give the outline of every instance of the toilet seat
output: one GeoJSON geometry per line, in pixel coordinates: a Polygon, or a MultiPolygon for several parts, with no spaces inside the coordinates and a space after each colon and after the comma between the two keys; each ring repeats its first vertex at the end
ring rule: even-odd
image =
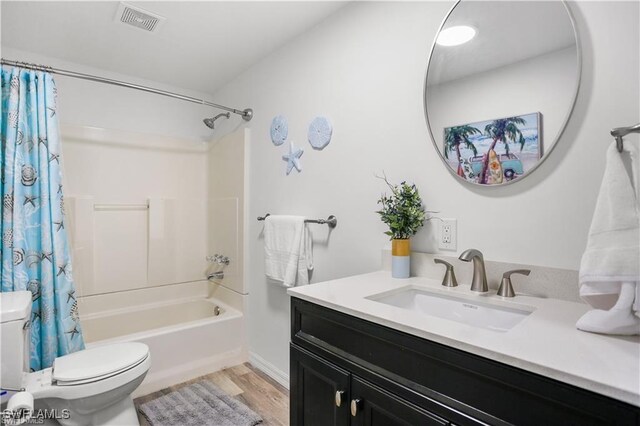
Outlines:
{"type": "Polygon", "coordinates": [[[61,357],[54,361],[54,367],[27,374],[24,381],[26,390],[32,393],[35,399],[48,398],[73,399],[89,397],[95,395],[102,394],[126,385],[140,378],[145,376],[151,365],[151,356],[146,345],[138,343],[117,344],[107,345],[89,349],[61,357]],[[78,359],[83,362],[98,361],[98,355],[109,353],[109,350],[101,349],[118,345],[122,351],[120,361],[111,363],[109,369],[104,365],[92,365],[83,370],[79,369],[67,368],[66,362],[60,363],[57,360],[74,355],[80,356],[84,351],[91,353],[78,359]],[[61,370],[56,373],[54,368],[59,368],[62,366],[61,370]],[[131,345],[142,345],[137,348],[131,345]],[[66,379],[61,382],[58,378],[66,379]],[[100,349],[99,353],[94,352],[100,349]]]}
{"type": "Polygon", "coordinates": [[[52,378],[57,386],[70,386],[84,384],[102,380],[121,373],[141,363],[149,354],[148,346],[140,343],[131,342],[127,343],[116,343],[84,350],[54,359],[52,378]]]}

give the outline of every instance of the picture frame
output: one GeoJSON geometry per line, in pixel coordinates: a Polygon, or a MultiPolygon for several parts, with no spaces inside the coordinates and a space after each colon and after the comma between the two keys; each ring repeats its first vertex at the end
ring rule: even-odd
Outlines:
{"type": "Polygon", "coordinates": [[[531,113],[472,122],[454,126],[450,126],[443,129],[443,152],[446,163],[459,176],[469,182],[484,185],[502,185],[521,178],[534,168],[543,156],[543,138],[542,115],[539,111],[531,113]]]}

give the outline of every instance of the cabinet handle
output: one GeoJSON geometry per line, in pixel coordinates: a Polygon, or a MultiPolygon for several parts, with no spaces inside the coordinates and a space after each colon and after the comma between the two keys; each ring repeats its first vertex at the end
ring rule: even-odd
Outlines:
{"type": "Polygon", "coordinates": [[[351,415],[354,417],[357,416],[359,410],[361,409],[362,403],[361,399],[353,399],[351,402],[351,408],[350,406],[351,411],[351,415]]]}
{"type": "Polygon", "coordinates": [[[339,407],[342,405],[342,398],[344,394],[344,391],[336,391],[335,396],[335,404],[338,408],[339,407]]]}

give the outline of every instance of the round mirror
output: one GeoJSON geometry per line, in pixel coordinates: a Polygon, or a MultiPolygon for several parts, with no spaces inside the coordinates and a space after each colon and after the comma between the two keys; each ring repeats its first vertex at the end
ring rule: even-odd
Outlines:
{"type": "Polygon", "coordinates": [[[460,1],[451,10],[442,25],[432,47],[425,84],[424,98],[426,119],[433,142],[447,169],[463,181],[481,185],[503,185],[515,182],[532,172],[550,153],[564,129],[576,99],[580,75],[580,54],[573,20],[564,2],[513,1],[460,1]]]}

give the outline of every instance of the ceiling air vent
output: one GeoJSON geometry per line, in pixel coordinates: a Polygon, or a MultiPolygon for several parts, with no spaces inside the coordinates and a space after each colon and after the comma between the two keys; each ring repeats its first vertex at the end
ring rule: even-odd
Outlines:
{"type": "Polygon", "coordinates": [[[137,28],[151,32],[157,32],[164,22],[165,18],[140,8],[124,3],[120,3],[116,16],[116,21],[133,26],[137,28]]]}

